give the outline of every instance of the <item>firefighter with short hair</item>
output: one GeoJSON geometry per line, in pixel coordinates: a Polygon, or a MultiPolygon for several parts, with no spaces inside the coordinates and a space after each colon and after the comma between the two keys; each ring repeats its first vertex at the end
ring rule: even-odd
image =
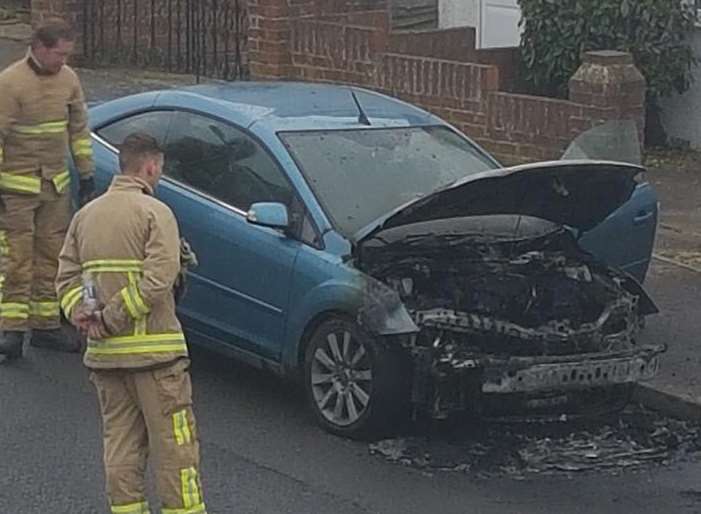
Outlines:
{"type": "Polygon", "coordinates": [[[79,193],[82,204],[94,195],[94,164],[83,90],[76,73],[65,64],[74,47],[75,35],[70,26],[61,20],[49,20],[36,29],[26,57],[0,72],[0,198],[2,205],[0,220],[5,234],[0,234],[0,253],[3,257],[4,284],[0,306],[0,330],[5,331],[0,343],[0,353],[10,360],[21,357],[24,334],[31,330],[31,345],[64,351],[78,351],[81,345],[76,333],[62,323],[54,286],[58,256],[72,213],[67,147],[80,177],[79,193]]]}
{"type": "Polygon", "coordinates": [[[102,416],[105,469],[109,502],[113,514],[149,514],[144,477],[148,457],[153,459],[157,488],[165,514],[206,514],[199,474],[199,443],[192,403],[188,350],[181,326],[176,316],[174,288],[181,272],[181,262],[194,259],[183,259],[177,223],[171,210],[152,195],[162,172],[163,154],[154,138],[142,134],[127,136],[119,149],[122,174],[115,177],[107,192],[81,209],[72,220],[60,257],[56,287],[65,315],[89,337],[83,363],[92,370],[91,379],[97,390],[102,416]]]}

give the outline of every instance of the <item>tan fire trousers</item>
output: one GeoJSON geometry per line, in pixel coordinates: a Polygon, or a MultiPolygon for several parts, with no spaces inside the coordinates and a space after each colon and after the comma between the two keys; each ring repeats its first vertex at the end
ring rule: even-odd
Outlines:
{"type": "Polygon", "coordinates": [[[102,415],[103,429],[104,459],[108,500],[113,514],[151,514],[145,494],[145,472],[148,458],[155,473],[157,490],[161,501],[163,514],[206,514],[199,473],[199,445],[196,424],[192,408],[190,375],[188,371],[189,359],[180,359],[163,367],[148,371],[126,370],[94,370],[90,376],[97,390],[102,415]]]}
{"type": "Polygon", "coordinates": [[[0,330],[25,331],[29,329],[52,329],[60,327],[60,312],[55,290],[55,282],[58,264],[58,257],[71,219],[71,198],[69,190],[58,195],[52,182],[43,180],[41,194],[17,194],[4,192],[0,194],[3,206],[1,223],[7,242],[0,251],[4,254],[2,266],[4,274],[2,302],[0,306],[0,330]]]}

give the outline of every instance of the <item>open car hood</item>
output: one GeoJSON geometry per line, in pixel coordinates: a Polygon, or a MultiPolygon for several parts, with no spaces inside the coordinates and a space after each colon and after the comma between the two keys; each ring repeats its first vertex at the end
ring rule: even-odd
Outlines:
{"type": "Polygon", "coordinates": [[[630,198],[636,186],[635,176],[645,170],[637,165],[608,161],[577,160],[561,161],[543,162],[493,170],[469,176],[423,197],[408,202],[376,220],[359,231],[353,239],[357,242],[368,239],[382,230],[424,221],[482,215],[503,214],[533,216],[586,231],[596,227],[630,198]]]}

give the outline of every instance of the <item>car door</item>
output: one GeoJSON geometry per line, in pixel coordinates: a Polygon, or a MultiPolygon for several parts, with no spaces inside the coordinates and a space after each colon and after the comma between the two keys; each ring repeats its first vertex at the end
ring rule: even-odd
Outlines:
{"type": "Polygon", "coordinates": [[[189,290],[180,310],[189,320],[190,328],[219,343],[230,343],[268,359],[279,360],[288,306],[289,289],[295,260],[301,244],[297,239],[287,237],[276,230],[252,225],[246,221],[246,214],[251,204],[258,202],[281,202],[293,211],[297,204],[293,189],[286,176],[264,146],[247,132],[231,124],[197,113],[177,112],[165,141],[166,164],[164,170],[165,179],[158,195],[175,210],[183,234],[191,244],[199,259],[199,266],[191,274],[189,290]]]}

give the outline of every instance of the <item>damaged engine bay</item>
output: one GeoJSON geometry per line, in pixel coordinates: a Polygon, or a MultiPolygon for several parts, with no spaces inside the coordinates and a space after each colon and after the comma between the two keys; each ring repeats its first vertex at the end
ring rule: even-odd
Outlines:
{"type": "Polygon", "coordinates": [[[396,293],[419,330],[404,343],[411,353],[414,370],[411,396],[414,406],[429,412],[433,418],[443,418],[455,411],[489,412],[485,398],[498,397],[498,408],[511,414],[521,408],[530,412],[570,402],[591,402],[592,390],[604,393],[655,375],[663,346],[640,347],[636,339],[644,316],[658,311],[634,278],[604,265],[578,247],[574,232],[557,224],[529,216],[495,215],[433,221],[387,230],[363,244],[359,259],[361,270],[390,287],[396,293]]]}

